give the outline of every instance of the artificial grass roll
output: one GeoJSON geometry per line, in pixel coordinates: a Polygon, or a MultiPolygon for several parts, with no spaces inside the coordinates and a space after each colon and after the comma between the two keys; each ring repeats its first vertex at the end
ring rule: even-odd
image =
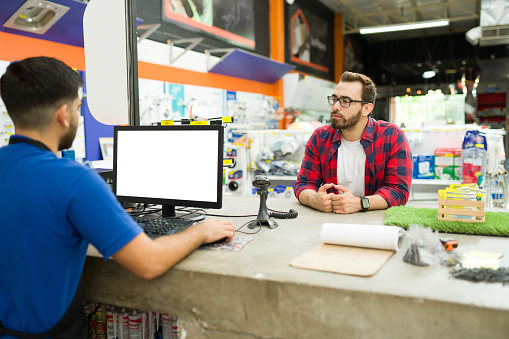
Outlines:
{"type": "Polygon", "coordinates": [[[386,210],[384,225],[395,225],[407,229],[412,224],[416,224],[427,227],[440,232],[449,233],[455,233],[471,235],[481,235],[494,236],[509,237],[509,213],[501,212],[485,212],[485,223],[479,223],[456,221],[448,221],[438,220],[438,213],[436,208],[419,208],[403,206],[396,206],[386,210]]]}

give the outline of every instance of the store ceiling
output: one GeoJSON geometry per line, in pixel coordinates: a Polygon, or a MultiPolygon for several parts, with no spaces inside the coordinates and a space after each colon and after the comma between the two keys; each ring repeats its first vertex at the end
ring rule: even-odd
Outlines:
{"type": "Polygon", "coordinates": [[[459,33],[464,33],[473,28],[479,26],[480,16],[480,0],[318,0],[334,12],[342,15],[343,21],[343,33],[348,34],[354,34],[359,32],[359,28],[374,26],[396,24],[418,21],[445,19],[450,19],[450,26],[446,27],[395,32],[364,35],[367,42],[408,39],[421,37],[459,33]]]}
{"type": "Polygon", "coordinates": [[[499,76],[489,78],[490,81],[501,82],[509,82],[509,45],[506,40],[500,39],[489,45],[473,44],[466,37],[467,32],[480,26],[505,27],[509,24],[509,17],[504,9],[501,14],[496,8],[507,8],[507,0],[317,0],[335,13],[342,15],[343,31],[346,37],[359,38],[365,42],[364,53],[365,72],[374,78],[377,83],[385,85],[431,83],[440,84],[457,82],[464,74],[469,81],[475,79],[477,75],[481,75],[481,81],[487,81],[487,74],[499,74],[499,76]],[[397,24],[419,21],[437,20],[438,19],[449,19],[450,25],[446,27],[364,35],[359,35],[359,29],[364,27],[397,24]],[[423,71],[434,69],[438,73],[433,79],[425,80],[421,77],[423,71]],[[491,24],[487,19],[500,21],[491,24]],[[492,11],[486,15],[488,7],[492,11]],[[482,11],[484,22],[481,21],[482,11]]]}

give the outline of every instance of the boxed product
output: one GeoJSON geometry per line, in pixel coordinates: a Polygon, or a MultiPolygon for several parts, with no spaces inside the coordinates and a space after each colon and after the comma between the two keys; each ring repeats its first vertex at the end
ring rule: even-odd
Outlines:
{"type": "Polygon", "coordinates": [[[461,167],[459,166],[450,166],[444,167],[438,166],[436,167],[435,168],[435,178],[437,179],[450,180],[459,180],[461,175],[461,167]]]}
{"type": "Polygon", "coordinates": [[[434,179],[434,155],[430,153],[428,154],[418,154],[412,156],[413,164],[413,179],[434,179]]]}
{"type": "Polygon", "coordinates": [[[461,179],[461,148],[436,148],[435,153],[434,165],[435,177],[436,179],[457,180],[461,179]]]}
{"type": "Polygon", "coordinates": [[[438,166],[444,167],[453,166],[461,166],[461,156],[462,148],[436,148],[434,153],[435,157],[435,167],[438,166]]]}

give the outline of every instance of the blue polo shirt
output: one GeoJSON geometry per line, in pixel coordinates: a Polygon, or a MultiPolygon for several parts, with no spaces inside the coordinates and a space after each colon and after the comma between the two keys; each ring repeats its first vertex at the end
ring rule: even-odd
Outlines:
{"type": "MultiPolygon", "coordinates": [[[[10,145],[0,149],[0,319],[7,329],[30,333],[46,331],[55,325],[67,310],[75,293],[83,267],[89,243],[93,244],[107,259],[143,231],[122,208],[104,180],[94,171],[72,160],[58,158],[42,144],[28,138],[12,136],[10,145]]],[[[13,338],[5,334],[2,339],[13,338]]]]}

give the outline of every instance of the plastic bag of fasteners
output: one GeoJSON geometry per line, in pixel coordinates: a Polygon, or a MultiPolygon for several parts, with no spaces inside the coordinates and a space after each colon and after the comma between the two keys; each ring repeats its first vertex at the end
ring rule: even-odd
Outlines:
{"type": "Polygon", "coordinates": [[[509,267],[502,267],[497,269],[485,268],[459,268],[451,271],[450,273],[451,277],[459,279],[466,280],[474,282],[499,282],[505,285],[509,285],[509,267]]]}
{"type": "Polygon", "coordinates": [[[430,228],[424,227],[414,224],[412,224],[407,231],[407,235],[409,239],[410,243],[409,247],[403,258],[404,261],[417,266],[426,266],[441,265],[446,260],[446,253],[444,247],[440,241],[438,232],[433,232],[430,228]]]}

